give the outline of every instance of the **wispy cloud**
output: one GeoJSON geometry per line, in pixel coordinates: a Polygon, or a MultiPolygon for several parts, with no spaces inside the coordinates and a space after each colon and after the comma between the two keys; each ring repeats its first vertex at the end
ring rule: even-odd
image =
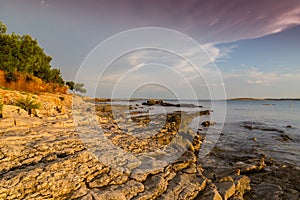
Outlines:
{"type": "Polygon", "coordinates": [[[219,23],[220,21],[220,19],[218,18],[211,18],[209,25],[209,26],[213,26],[219,23]]]}
{"type": "Polygon", "coordinates": [[[267,85],[267,82],[263,80],[248,80],[247,83],[251,85],[267,85]]]}
{"type": "Polygon", "coordinates": [[[273,33],[277,33],[282,31],[292,26],[294,26],[300,24],[300,8],[299,6],[287,11],[278,16],[265,28],[271,30],[268,32],[273,33]]]}
{"type": "Polygon", "coordinates": [[[238,1],[209,1],[201,2],[201,6],[194,6],[198,3],[190,4],[191,8],[182,7],[181,9],[189,10],[184,17],[186,20],[186,26],[185,31],[190,32],[197,32],[197,36],[204,43],[210,43],[231,42],[239,40],[256,38],[265,36],[270,34],[277,33],[295,25],[300,24],[300,2],[296,0],[275,2],[271,0],[258,1],[258,0],[248,1],[244,0],[238,1]]]}
{"type": "Polygon", "coordinates": [[[280,75],[278,73],[272,72],[265,73],[260,71],[253,67],[251,69],[246,71],[246,76],[250,77],[249,78],[247,81],[248,84],[264,85],[266,86],[270,85],[275,81],[279,80],[280,79],[280,75]]]}
{"type": "Polygon", "coordinates": [[[298,81],[299,83],[300,77],[300,72],[290,73],[284,72],[286,73],[282,73],[282,71],[266,72],[260,71],[256,68],[255,67],[251,67],[251,68],[244,70],[239,70],[234,72],[228,73],[223,73],[223,78],[228,81],[229,80],[235,79],[237,83],[238,82],[243,82],[250,85],[251,85],[272,86],[277,83],[284,82],[282,81],[287,81],[287,77],[290,81],[298,81]]]}
{"type": "Polygon", "coordinates": [[[293,72],[295,73],[279,71],[266,72],[260,71],[255,68],[247,68],[249,69],[235,71],[231,72],[225,72],[222,74],[225,84],[226,92],[228,97],[260,97],[258,98],[270,97],[274,98],[283,97],[299,98],[300,89],[298,85],[300,84],[300,72],[293,72]]]}
{"type": "Polygon", "coordinates": [[[207,52],[210,57],[211,57],[212,61],[216,61],[218,60],[219,62],[223,60],[229,59],[230,58],[230,54],[234,49],[238,47],[237,45],[233,45],[226,47],[220,48],[219,49],[218,44],[214,43],[210,43],[202,46],[207,52]]]}
{"type": "Polygon", "coordinates": [[[254,67],[250,67],[249,69],[236,71],[236,72],[229,73],[225,73],[224,72],[223,77],[225,80],[232,79],[236,79],[237,81],[246,83],[252,85],[259,85],[270,86],[275,82],[283,78],[284,74],[279,73],[281,72],[263,72],[254,67]]]}
{"type": "Polygon", "coordinates": [[[41,0],[40,2],[40,6],[48,6],[49,5],[46,0],[41,0]]]}

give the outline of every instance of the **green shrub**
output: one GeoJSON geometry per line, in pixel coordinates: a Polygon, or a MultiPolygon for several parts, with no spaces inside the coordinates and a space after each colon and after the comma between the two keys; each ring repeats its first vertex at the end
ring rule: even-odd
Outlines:
{"type": "Polygon", "coordinates": [[[28,74],[39,78],[48,83],[58,83],[61,87],[65,84],[60,70],[52,68],[51,63],[52,58],[45,53],[43,48],[39,46],[38,41],[27,34],[23,35],[18,35],[14,33],[10,34],[6,33],[6,26],[0,20],[0,70],[3,70],[5,73],[5,77],[8,82],[16,81],[18,77],[13,72],[20,72],[24,74],[28,74]]]}
{"type": "Polygon", "coordinates": [[[27,98],[22,98],[16,101],[15,105],[27,111],[30,116],[32,114],[32,110],[34,109],[38,109],[40,108],[40,104],[34,100],[29,96],[25,97],[27,98]]]}

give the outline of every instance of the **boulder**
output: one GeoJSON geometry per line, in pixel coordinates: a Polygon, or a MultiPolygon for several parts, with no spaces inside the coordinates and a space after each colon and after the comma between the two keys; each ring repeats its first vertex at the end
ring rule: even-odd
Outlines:
{"type": "Polygon", "coordinates": [[[215,122],[210,121],[206,121],[200,124],[204,127],[208,127],[215,124],[215,122]]]}

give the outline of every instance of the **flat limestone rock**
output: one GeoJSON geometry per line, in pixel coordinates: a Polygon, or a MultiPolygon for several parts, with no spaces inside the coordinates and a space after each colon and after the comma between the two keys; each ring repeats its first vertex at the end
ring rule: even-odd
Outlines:
{"type": "MultiPolygon", "coordinates": [[[[35,100],[41,102],[41,109],[37,112],[38,117],[34,117],[14,106],[5,105],[5,118],[0,120],[0,199],[68,199],[99,200],[118,199],[122,200],[137,199],[175,199],[222,199],[221,194],[225,197],[235,195],[238,191],[242,193],[247,190],[246,184],[248,180],[242,177],[232,178],[233,182],[224,182],[218,187],[210,187],[211,181],[202,174],[203,170],[199,163],[198,154],[203,138],[193,132],[188,125],[194,118],[207,113],[192,113],[176,112],[170,113],[165,116],[159,115],[153,117],[136,115],[143,114],[148,114],[150,110],[141,112],[137,110],[128,112],[128,106],[119,105],[115,106],[93,104],[90,99],[78,96],[47,94],[33,96],[35,100]],[[147,127],[150,123],[155,126],[155,131],[147,127]],[[232,193],[229,183],[235,185],[232,193]],[[71,111],[72,99],[74,105],[71,111]]],[[[4,95],[6,104],[25,96],[17,92],[5,91],[0,90],[4,95]]]]}
{"type": "Polygon", "coordinates": [[[176,174],[176,176],[169,182],[168,189],[161,195],[160,199],[166,199],[164,200],[173,199],[194,199],[198,194],[201,191],[205,188],[206,184],[206,179],[202,176],[201,175],[196,173],[194,174],[188,174],[180,172],[176,174]]]}

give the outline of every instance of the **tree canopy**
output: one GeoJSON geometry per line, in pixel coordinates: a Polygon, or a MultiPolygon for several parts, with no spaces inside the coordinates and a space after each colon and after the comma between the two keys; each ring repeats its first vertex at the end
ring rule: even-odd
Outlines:
{"type": "Polygon", "coordinates": [[[0,70],[2,70],[6,73],[7,77],[13,80],[13,73],[17,71],[23,73],[32,75],[42,79],[46,82],[51,83],[57,83],[64,86],[64,81],[62,78],[61,73],[59,69],[51,69],[51,63],[52,58],[44,53],[44,51],[38,44],[37,40],[32,38],[29,34],[22,35],[18,35],[14,33],[10,34],[6,34],[6,27],[0,20],[0,70]]]}
{"type": "Polygon", "coordinates": [[[67,81],[66,84],[69,88],[69,89],[73,91],[74,89],[74,85],[75,85],[74,81],[67,81]]]}
{"type": "Polygon", "coordinates": [[[84,88],[84,84],[82,83],[75,83],[74,88],[75,91],[82,93],[86,93],[86,89],[84,88]]]}
{"type": "Polygon", "coordinates": [[[66,84],[69,88],[69,89],[73,91],[82,93],[86,93],[86,89],[84,88],[84,84],[82,83],[76,83],[73,81],[67,81],[66,84]]]}
{"type": "Polygon", "coordinates": [[[4,25],[0,20],[0,34],[2,34],[6,33],[6,29],[7,30],[5,23],[4,25]]]}

